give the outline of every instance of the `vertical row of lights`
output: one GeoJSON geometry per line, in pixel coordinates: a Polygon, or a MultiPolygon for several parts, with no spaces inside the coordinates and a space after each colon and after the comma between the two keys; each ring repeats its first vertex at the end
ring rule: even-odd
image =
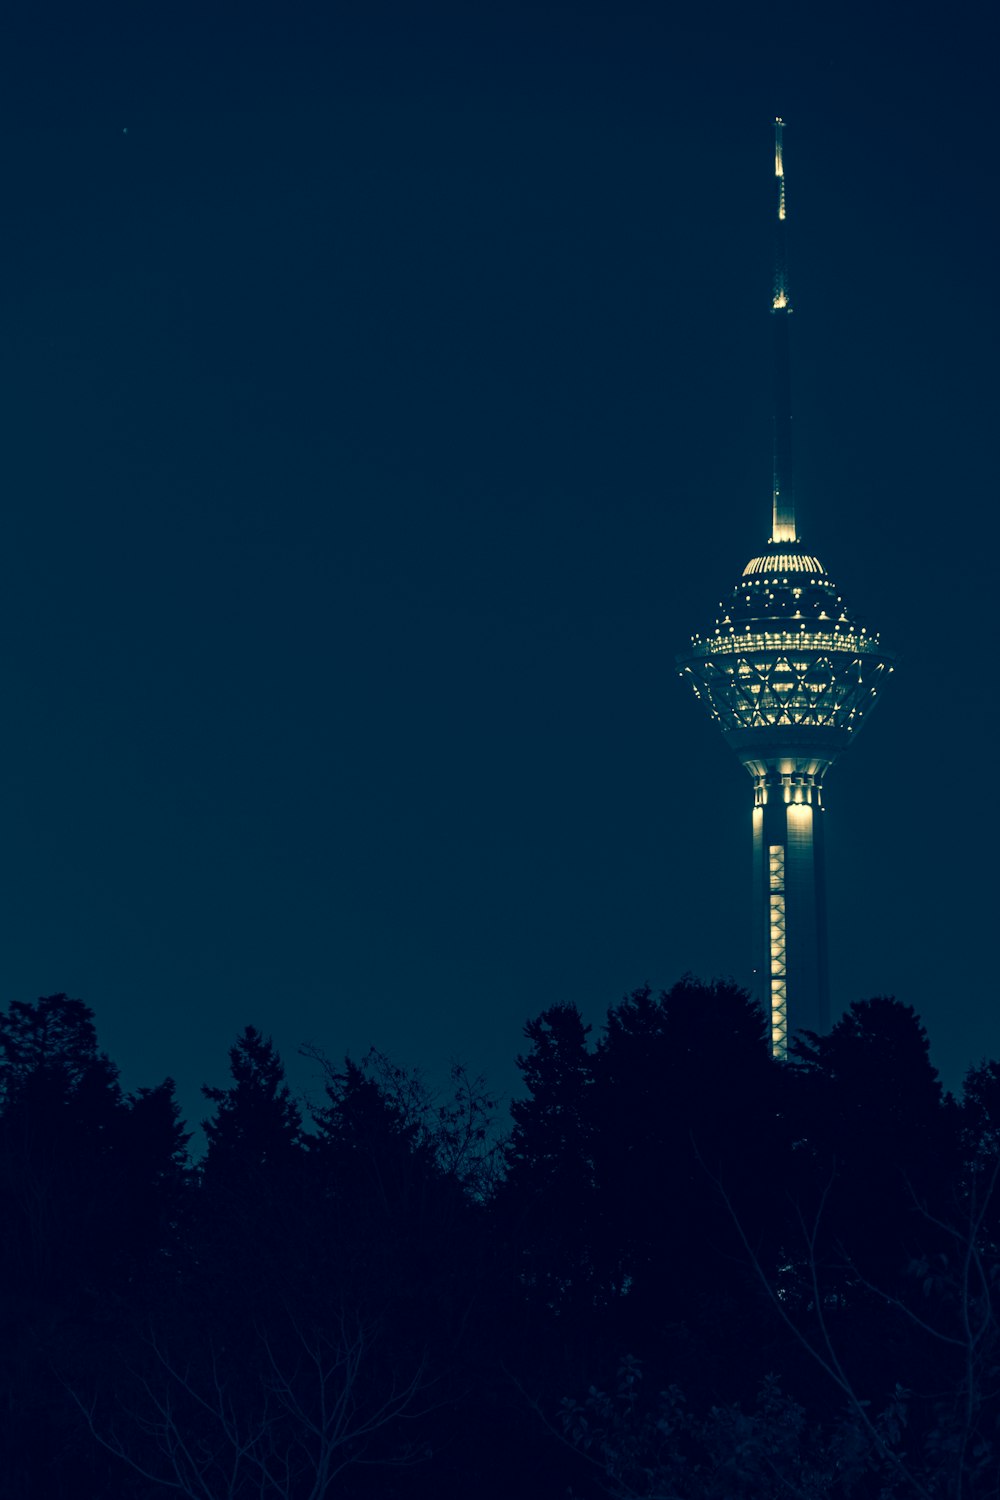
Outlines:
{"type": "Polygon", "coordinates": [[[785,873],[785,851],[782,845],[770,845],[769,850],[769,930],[772,1051],[776,1058],[783,1059],[787,1051],[787,971],[786,948],[785,873]]]}

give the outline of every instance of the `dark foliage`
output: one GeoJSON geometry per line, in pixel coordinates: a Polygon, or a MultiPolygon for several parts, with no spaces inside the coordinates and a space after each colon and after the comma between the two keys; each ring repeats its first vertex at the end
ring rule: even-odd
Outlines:
{"type": "Polygon", "coordinates": [[[444,1100],[381,1054],[324,1066],[325,1101],[304,1112],[292,1097],[274,1044],[250,1026],[234,1042],[227,1085],[207,1087],[206,1156],[191,1164],[170,1080],[125,1097],[84,1003],[58,994],[0,1015],[0,1325],[0,1460],[11,1500],[172,1495],[289,1500],[539,1496],[708,1497],[988,1497],[1000,1481],[1000,1327],[994,1309],[1000,1252],[1000,1064],[985,1062],[970,1072],[960,1105],[941,1092],[918,1017],[892,999],[856,1003],[826,1037],[802,1037],[789,1064],[771,1059],[762,1012],[733,984],[685,978],[663,995],[640,988],[611,1009],[596,1038],[573,1006],[555,1005],[525,1027],[524,1084],[506,1141],[498,1141],[489,1091],[458,1069],[444,1100]]]}

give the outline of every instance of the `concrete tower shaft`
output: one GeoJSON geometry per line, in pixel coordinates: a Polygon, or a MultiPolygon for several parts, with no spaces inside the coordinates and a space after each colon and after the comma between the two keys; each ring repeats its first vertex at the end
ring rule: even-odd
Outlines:
{"type": "Polygon", "coordinates": [[[770,1010],[773,1051],[784,1057],[790,1035],[799,1030],[824,1031],[829,1025],[822,785],[827,771],[867,719],[892,668],[892,659],[880,646],[878,637],[850,611],[822,563],[798,540],[791,482],[791,424],[789,334],[790,305],[785,248],[787,205],[784,175],[783,120],[776,121],[775,154],[777,195],[775,273],[772,306],[774,345],[774,469],[771,536],[765,549],[749,560],[708,631],[692,636],[691,647],[677,658],[680,671],[753,779],[753,959],[762,997],[770,1010]]]}
{"type": "Polygon", "coordinates": [[[753,811],[753,961],[770,1009],[772,1049],[776,1056],[786,1055],[791,1015],[795,1029],[824,1033],[830,1024],[822,811],[819,787],[824,768],[814,774],[804,769],[804,762],[789,757],[755,779],[755,803],[753,811]]]}

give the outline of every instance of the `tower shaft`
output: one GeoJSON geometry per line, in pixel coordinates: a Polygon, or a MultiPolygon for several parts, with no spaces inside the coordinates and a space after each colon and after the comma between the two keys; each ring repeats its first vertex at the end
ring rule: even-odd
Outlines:
{"type": "Polygon", "coordinates": [[[761,994],[770,1013],[772,1049],[778,1057],[785,1055],[791,1027],[822,1033],[829,1028],[829,1003],[822,805],[820,783],[825,766],[813,770],[806,760],[787,758],[754,769],[753,852],[753,960],[761,994]]]}

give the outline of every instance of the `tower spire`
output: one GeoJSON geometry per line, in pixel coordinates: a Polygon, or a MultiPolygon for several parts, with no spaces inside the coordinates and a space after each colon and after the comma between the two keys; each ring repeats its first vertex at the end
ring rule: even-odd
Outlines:
{"type": "Polygon", "coordinates": [[[776,215],[774,225],[774,280],[772,306],[773,322],[773,434],[772,543],[797,541],[792,480],[790,342],[789,318],[792,312],[788,282],[786,242],[787,205],[783,159],[783,118],[775,119],[775,155],[776,215]]]}

